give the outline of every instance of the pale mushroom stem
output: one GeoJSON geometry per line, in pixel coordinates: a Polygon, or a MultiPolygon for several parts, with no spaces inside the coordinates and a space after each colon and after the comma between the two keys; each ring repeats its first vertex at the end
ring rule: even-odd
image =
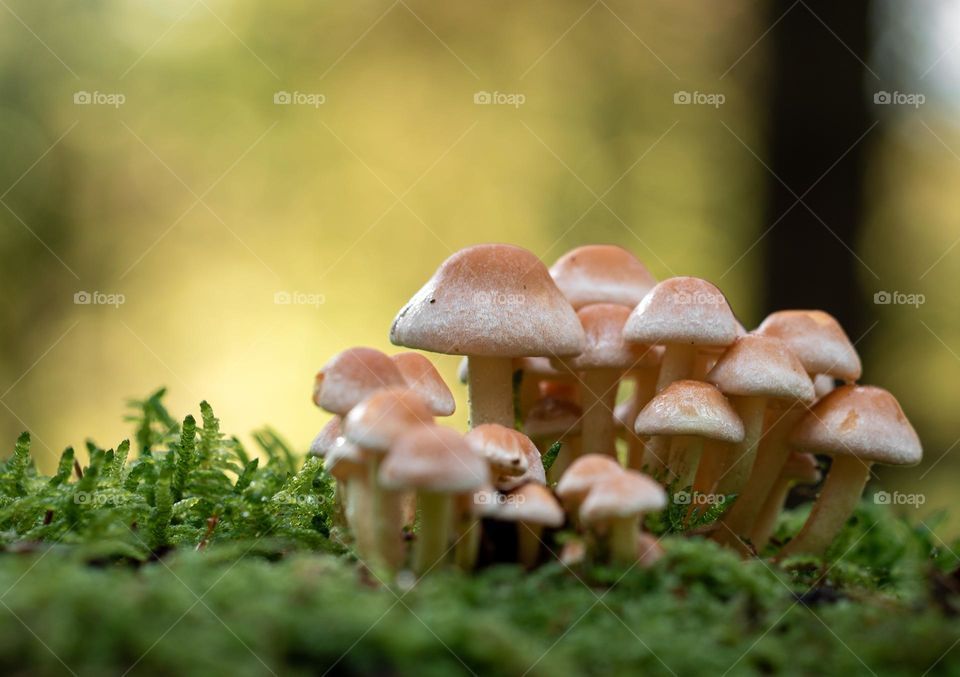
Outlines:
{"type": "MultiPolygon", "coordinates": [[[[708,439],[703,442],[703,450],[693,484],[691,496],[699,494],[706,495],[714,493],[717,478],[722,474],[725,460],[729,452],[730,444],[716,440],[708,439]]],[[[703,508],[691,502],[686,518],[687,522],[691,518],[694,510],[703,508]]]]}
{"type": "Polygon", "coordinates": [[[675,479],[677,489],[683,489],[693,486],[703,450],[703,437],[680,435],[673,438],[671,444],[669,462],[669,469],[675,479]]]}
{"type": "Polygon", "coordinates": [[[758,552],[768,543],[776,526],[777,521],[788,496],[792,480],[780,476],[776,481],[761,509],[750,532],[750,540],[758,552]]]}
{"type": "Polygon", "coordinates": [[[419,491],[418,496],[418,501],[420,508],[420,527],[416,541],[414,567],[417,574],[423,575],[439,562],[445,556],[448,546],[449,529],[452,517],[452,498],[447,494],[425,491],[419,491]]]}
{"type": "Polygon", "coordinates": [[[617,564],[631,564],[636,561],[638,553],[637,542],[639,531],[639,515],[631,515],[630,516],[614,518],[610,522],[608,537],[611,561],[617,564]]]}
{"type": "MultiPolygon", "coordinates": [[[[667,344],[662,357],[656,387],[656,394],[675,381],[687,378],[692,374],[697,353],[697,347],[689,344],[667,344]]],[[[655,436],[648,439],[643,464],[645,472],[655,477],[663,478],[667,465],[667,459],[669,452],[669,443],[668,438],[661,436],[655,436]]]]}
{"type": "Polygon", "coordinates": [[[459,522],[458,541],[455,547],[454,559],[457,567],[464,571],[471,571],[475,568],[478,557],[481,538],[481,526],[479,521],[471,516],[466,516],[459,522]]]}
{"type": "Polygon", "coordinates": [[[470,428],[487,423],[496,423],[512,429],[515,427],[515,415],[513,403],[513,359],[506,357],[468,356],[468,381],[470,416],[470,428]]]}
{"type": "MultiPolygon", "coordinates": [[[[727,528],[721,528],[717,533],[722,542],[729,542],[736,537],[744,538],[748,535],[770,496],[790,453],[787,443],[788,436],[804,413],[804,408],[797,406],[781,414],[768,431],[758,449],[756,459],[747,481],[730,511],[722,519],[727,528]]],[[[752,541],[756,547],[758,542],[752,541]]]]}
{"type": "Polygon", "coordinates": [[[633,423],[642,409],[656,395],[656,386],[659,372],[657,368],[648,368],[641,371],[636,379],[636,389],[632,398],[632,403],[627,422],[630,428],[628,439],[628,467],[635,470],[642,470],[646,459],[646,450],[648,439],[635,433],[632,429],[633,423]]]}
{"type": "Polygon", "coordinates": [[[539,559],[541,540],[541,536],[543,529],[541,525],[527,523],[525,522],[517,522],[518,540],[518,557],[521,564],[528,569],[535,567],[539,559]]]}
{"type": "Polygon", "coordinates": [[[403,522],[402,493],[386,490],[380,486],[378,479],[382,455],[374,452],[368,452],[368,471],[369,513],[368,524],[372,529],[372,539],[374,550],[371,556],[376,566],[382,566],[395,571],[402,563],[403,559],[402,520],[403,522]]]}
{"type": "Polygon", "coordinates": [[[621,372],[611,369],[596,369],[584,372],[581,393],[584,411],[581,430],[582,450],[585,454],[603,454],[615,456],[614,439],[614,424],[613,411],[616,399],[617,383],[621,372]]]}
{"type": "Polygon", "coordinates": [[[766,402],[766,397],[738,396],[733,398],[734,407],[743,422],[745,434],[742,442],[732,445],[722,474],[717,479],[717,493],[724,494],[738,493],[747,481],[757,455],[757,447],[762,437],[766,402]]]}
{"type": "Polygon", "coordinates": [[[822,555],[833,541],[855,510],[860,500],[863,489],[870,476],[870,463],[853,456],[837,454],[834,459],[820,494],[808,518],[800,532],[781,551],[779,558],[800,554],[822,555]]]}
{"type": "Polygon", "coordinates": [[[346,482],[346,500],[345,511],[347,523],[353,533],[356,550],[361,560],[370,561],[375,555],[376,550],[371,519],[372,515],[370,494],[368,487],[367,477],[349,477],[346,482]]]}

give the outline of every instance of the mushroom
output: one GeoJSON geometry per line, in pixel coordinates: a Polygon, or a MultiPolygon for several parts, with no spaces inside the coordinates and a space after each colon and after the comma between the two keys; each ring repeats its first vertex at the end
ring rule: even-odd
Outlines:
{"type": "Polygon", "coordinates": [[[624,339],[623,329],[631,312],[630,308],[616,304],[599,303],[583,306],[577,313],[586,337],[585,349],[577,357],[554,359],[555,363],[561,364],[570,370],[581,374],[581,399],[584,412],[581,436],[583,453],[602,453],[615,456],[614,437],[614,409],[619,381],[626,371],[642,366],[652,366],[656,364],[656,355],[649,347],[636,343],[627,343],[624,339]]]}
{"type": "Polygon", "coordinates": [[[494,479],[496,488],[502,491],[510,491],[528,483],[534,483],[546,485],[546,475],[540,452],[531,439],[519,432],[515,432],[517,441],[526,459],[526,470],[521,474],[517,476],[502,475],[494,479]]]}
{"type": "Polygon", "coordinates": [[[363,454],[357,446],[340,436],[328,451],[325,458],[325,468],[345,489],[345,513],[346,521],[352,532],[358,555],[362,561],[369,561],[375,554],[374,532],[370,507],[370,493],[368,489],[368,471],[363,454]]]}
{"type": "Polygon", "coordinates": [[[821,491],[803,528],[781,551],[780,557],[801,554],[822,555],[833,541],[855,509],[874,463],[890,465],[916,465],[922,458],[921,442],[895,398],[887,391],[879,387],[846,385],[833,391],[816,404],[792,432],[790,445],[803,451],[831,454],[833,461],[821,491]]]}
{"type": "Polygon", "coordinates": [[[381,488],[377,480],[382,460],[401,435],[412,427],[432,423],[433,419],[431,412],[420,395],[404,386],[378,390],[358,404],[349,412],[344,421],[344,436],[360,449],[367,463],[369,478],[367,486],[370,493],[369,507],[374,534],[373,541],[375,549],[374,562],[393,571],[401,565],[404,553],[402,535],[404,515],[402,494],[381,488]]]}
{"type": "Polygon", "coordinates": [[[638,541],[640,517],[645,512],[663,509],[666,505],[666,493],[655,480],[635,471],[624,470],[619,473],[603,477],[594,484],[580,506],[579,515],[582,523],[591,527],[594,532],[606,538],[611,561],[617,564],[632,564],[638,560],[638,541]]]}
{"type": "Polygon", "coordinates": [[[765,411],[769,400],[776,399],[791,401],[811,402],[814,397],[813,384],[797,358],[781,340],[748,333],[731,345],[707,376],[707,380],[715,385],[730,398],[744,425],[745,435],[741,442],[730,449],[724,471],[717,479],[716,491],[721,494],[738,493],[747,480],[757,455],[757,447],[763,433],[765,411]]]}
{"type": "Polygon", "coordinates": [[[581,504],[593,486],[601,479],[624,472],[623,467],[615,460],[609,456],[597,454],[587,454],[579,457],[568,467],[561,477],[556,487],[556,492],[565,508],[572,516],[576,517],[581,504]]]}
{"type": "Polygon", "coordinates": [[[471,426],[489,423],[514,426],[512,388],[513,358],[527,356],[571,356],[581,352],[584,345],[583,332],[572,308],[557,288],[543,264],[528,250],[508,245],[489,244],[469,247],[456,253],[442,263],[431,279],[419,290],[397,315],[390,330],[390,339],[394,344],[435,352],[468,356],[468,370],[471,426]]]}
{"type": "Polygon", "coordinates": [[[485,513],[486,517],[501,521],[517,522],[517,542],[520,562],[527,568],[533,568],[539,559],[543,531],[545,527],[556,528],[562,526],[564,519],[564,512],[551,491],[541,484],[527,483],[502,496],[495,502],[489,504],[489,508],[485,513]]]}
{"type": "Polygon", "coordinates": [[[796,483],[809,484],[817,484],[822,477],[816,458],[811,454],[807,453],[791,452],[766,500],[757,517],[750,533],[750,540],[755,550],[759,552],[769,541],[792,486],[796,483]]]}
{"type": "Polygon", "coordinates": [[[341,352],[334,356],[316,375],[314,389],[314,401],[320,408],[343,417],[358,403],[376,390],[386,387],[405,385],[405,381],[393,361],[385,354],[375,349],[363,347],[356,347],[341,352]]]}
{"type": "Polygon", "coordinates": [[[524,422],[524,432],[536,445],[542,457],[557,441],[561,443],[560,451],[548,472],[551,478],[558,478],[572,461],[581,455],[580,438],[582,411],[580,407],[569,399],[550,396],[544,396],[537,401],[530,410],[524,422]]]}
{"type": "Polygon", "coordinates": [[[401,374],[408,387],[417,393],[430,408],[434,416],[450,416],[455,412],[456,404],[452,393],[430,360],[421,354],[413,352],[402,352],[391,357],[401,374]]]}
{"type": "MultiPolygon", "coordinates": [[[[834,378],[852,382],[859,378],[862,370],[859,356],[838,322],[829,314],[816,310],[791,310],[772,313],[761,324],[756,334],[782,340],[797,358],[808,375],[821,381],[820,393],[815,386],[815,397],[821,397],[828,386],[832,391],[834,378]]],[[[807,409],[798,403],[788,403],[787,407],[779,413],[766,435],[748,480],[724,521],[733,532],[741,536],[748,534],[764,503],[771,494],[772,489],[789,454],[787,439],[807,409]]]]}
{"type": "Polygon", "coordinates": [[[549,271],[560,290],[575,309],[594,303],[612,303],[634,308],[657,282],[641,262],[629,251],[615,245],[585,245],[567,252],[556,261],[549,271]]]}
{"type": "Polygon", "coordinates": [[[476,426],[463,437],[473,450],[489,463],[494,485],[498,484],[503,478],[520,476],[528,470],[527,448],[532,442],[524,435],[511,428],[492,423],[476,426]]]}
{"type": "Polygon", "coordinates": [[[416,491],[420,516],[420,527],[416,542],[414,563],[415,571],[421,575],[443,560],[448,549],[454,497],[459,494],[471,494],[489,483],[487,464],[471,448],[462,435],[452,429],[433,425],[423,425],[409,429],[399,437],[380,467],[379,481],[384,488],[401,491],[416,491]]]}
{"type": "Polygon", "coordinates": [[[704,439],[718,440],[730,444],[742,442],[744,435],[744,426],[728,401],[715,386],[698,381],[680,380],[672,383],[653,398],[640,413],[635,422],[635,431],[640,435],[660,435],[673,438],[677,453],[671,456],[669,468],[676,480],[676,486],[681,490],[692,485],[703,448],[704,439]]]}

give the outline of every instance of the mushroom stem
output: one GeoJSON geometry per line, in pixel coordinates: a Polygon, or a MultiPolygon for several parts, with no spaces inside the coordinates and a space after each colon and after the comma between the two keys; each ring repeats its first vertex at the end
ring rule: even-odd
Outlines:
{"type": "Polygon", "coordinates": [[[346,499],[345,512],[347,523],[352,532],[357,553],[361,560],[367,562],[373,557],[376,550],[371,521],[370,498],[366,477],[349,477],[346,481],[346,499]]]}
{"type": "Polygon", "coordinates": [[[515,427],[515,415],[513,403],[513,361],[506,357],[468,356],[468,381],[470,416],[470,428],[486,423],[496,423],[512,429],[515,427]]]}
{"type": "Polygon", "coordinates": [[[743,423],[745,433],[743,441],[730,447],[723,472],[717,479],[717,493],[724,494],[738,493],[747,481],[757,455],[757,447],[762,436],[766,403],[766,397],[746,396],[736,396],[732,398],[732,403],[743,423]]]}
{"type": "Polygon", "coordinates": [[[675,479],[677,489],[684,489],[693,486],[703,449],[703,437],[683,435],[672,438],[669,460],[669,469],[675,479]]]}
{"type": "Polygon", "coordinates": [[[451,497],[446,494],[427,491],[419,491],[418,496],[418,501],[420,508],[420,528],[416,542],[414,567],[417,574],[423,575],[439,562],[445,556],[448,545],[449,527],[451,523],[452,503],[451,497]]]}
{"type": "Polygon", "coordinates": [[[608,540],[611,562],[617,564],[631,564],[637,560],[637,540],[639,532],[639,515],[630,515],[628,516],[615,518],[610,521],[608,540]]]}
{"type": "Polygon", "coordinates": [[[692,372],[697,352],[697,346],[686,344],[666,344],[662,359],[656,387],[657,394],[671,383],[677,380],[688,378],[692,372]]]}
{"type": "Polygon", "coordinates": [[[481,537],[481,525],[478,519],[465,514],[459,523],[459,538],[455,548],[454,559],[457,566],[464,571],[471,571],[475,568],[479,552],[481,537]]]}
{"type": "Polygon", "coordinates": [[[617,385],[620,373],[617,369],[595,369],[583,372],[581,394],[583,405],[583,413],[581,436],[583,453],[594,453],[615,456],[614,439],[614,424],[613,411],[616,399],[617,385]]]}
{"type": "Polygon", "coordinates": [[[822,555],[833,541],[854,511],[859,502],[864,487],[870,476],[870,463],[853,456],[837,454],[834,459],[822,489],[807,520],[799,533],[781,551],[779,558],[800,554],[822,555]]]}
{"type": "Polygon", "coordinates": [[[772,535],[781,511],[786,501],[791,485],[791,480],[780,476],[775,483],[768,495],[755,521],[750,533],[750,540],[758,553],[769,541],[772,535]]]}
{"type": "Polygon", "coordinates": [[[789,456],[787,437],[804,413],[803,407],[794,407],[780,415],[768,431],[758,449],[756,459],[747,481],[730,511],[722,519],[727,528],[718,530],[718,541],[723,542],[731,542],[735,537],[744,538],[749,534],[773,489],[789,456]]]}
{"type": "Polygon", "coordinates": [[[535,567],[539,559],[541,542],[542,526],[525,522],[517,522],[518,542],[518,555],[520,563],[527,569],[531,569],[535,567]]]}
{"type": "Polygon", "coordinates": [[[402,502],[402,493],[386,490],[380,486],[378,480],[379,470],[383,456],[375,452],[367,452],[369,504],[369,525],[372,529],[372,539],[374,550],[372,554],[376,566],[383,566],[393,571],[402,564],[403,557],[402,522],[403,517],[402,502]]]}
{"type": "MultiPolygon", "coordinates": [[[[694,495],[708,495],[713,494],[716,486],[716,479],[723,472],[724,460],[729,452],[729,444],[707,438],[703,444],[703,452],[696,473],[691,494],[691,500],[694,495]]],[[[695,509],[703,509],[692,501],[687,513],[686,521],[689,521],[695,509]]]]}
{"type": "Polygon", "coordinates": [[[632,428],[634,420],[643,408],[656,395],[656,386],[658,378],[658,368],[648,368],[640,371],[635,381],[635,390],[631,400],[631,406],[627,421],[628,427],[628,467],[635,470],[642,470],[646,459],[647,438],[636,434],[632,428]]]}

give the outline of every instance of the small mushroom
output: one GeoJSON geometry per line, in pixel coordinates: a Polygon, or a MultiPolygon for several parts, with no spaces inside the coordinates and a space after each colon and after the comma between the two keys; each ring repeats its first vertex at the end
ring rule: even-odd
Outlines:
{"type": "Polygon", "coordinates": [[[584,336],[573,309],[557,288],[543,264],[528,250],[508,245],[489,244],[469,247],[456,253],[442,263],[433,276],[397,314],[390,331],[390,340],[395,344],[428,351],[468,356],[468,369],[471,427],[489,422],[511,427],[514,423],[512,388],[513,376],[513,358],[527,356],[571,356],[583,351],[584,336]]]}
{"type": "Polygon", "coordinates": [[[496,488],[502,491],[510,491],[528,483],[546,485],[546,475],[540,452],[531,439],[521,433],[517,432],[517,441],[524,453],[526,460],[526,469],[521,475],[515,476],[502,475],[494,480],[496,488]]]}
{"type": "Polygon", "coordinates": [[[551,491],[541,484],[528,483],[502,496],[490,505],[484,516],[501,521],[517,522],[518,551],[520,561],[527,569],[532,568],[538,563],[541,547],[544,527],[557,528],[564,523],[564,512],[551,491]]]}
{"type": "Polygon", "coordinates": [[[785,503],[791,488],[794,484],[817,484],[822,477],[816,458],[811,454],[807,453],[791,452],[760,512],[751,531],[750,539],[753,546],[756,551],[760,552],[769,541],[785,503]]]}
{"type": "Polygon", "coordinates": [[[358,403],[376,390],[386,387],[406,385],[403,378],[393,361],[385,354],[375,349],[363,347],[357,347],[342,351],[332,358],[316,375],[314,387],[314,401],[320,408],[343,417],[358,403]]]}
{"type": "Polygon", "coordinates": [[[414,352],[404,352],[391,356],[408,387],[418,394],[430,408],[434,416],[450,416],[455,412],[456,404],[452,393],[431,361],[421,354],[414,352]]]}
{"type": "Polygon", "coordinates": [[[580,505],[594,485],[600,480],[606,477],[624,472],[624,468],[615,460],[609,456],[597,454],[587,454],[579,457],[568,467],[561,477],[556,487],[556,492],[568,513],[576,518],[580,505]]]}
{"type": "Polygon", "coordinates": [[[374,531],[372,521],[373,512],[370,508],[369,476],[366,460],[358,447],[340,436],[328,451],[325,458],[325,468],[345,490],[345,513],[346,521],[353,534],[357,552],[361,560],[368,561],[375,555],[374,531]]]}
{"type": "Polygon", "coordinates": [[[594,303],[612,303],[634,308],[657,282],[643,264],[629,251],[615,245],[586,245],[574,249],[561,256],[551,267],[549,271],[560,290],[575,309],[594,303]]]}
{"type": "Polygon", "coordinates": [[[579,513],[581,522],[589,527],[599,536],[606,538],[611,560],[615,564],[632,564],[638,560],[638,539],[641,514],[662,509],[666,506],[666,493],[655,480],[635,471],[625,470],[617,474],[606,476],[595,483],[580,506],[579,513]]]}
{"type": "Polygon", "coordinates": [[[473,450],[489,463],[492,477],[495,485],[501,482],[503,478],[520,476],[528,470],[527,447],[531,442],[526,436],[512,429],[496,424],[483,424],[470,430],[464,438],[473,450]]]}
{"type": "Polygon", "coordinates": [[[803,528],[781,551],[780,557],[801,554],[820,555],[826,551],[855,509],[874,463],[890,465],[916,465],[922,458],[922,449],[920,441],[896,400],[889,392],[878,387],[845,385],[835,390],[817,403],[793,431],[790,442],[795,449],[832,455],[833,461],[821,491],[803,528]]]}

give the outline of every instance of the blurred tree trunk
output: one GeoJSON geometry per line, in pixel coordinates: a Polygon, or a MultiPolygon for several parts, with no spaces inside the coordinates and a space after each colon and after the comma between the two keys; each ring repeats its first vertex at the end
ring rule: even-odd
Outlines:
{"type": "MultiPolygon", "coordinates": [[[[874,131],[853,146],[870,127],[869,93],[882,85],[860,62],[868,59],[868,32],[869,0],[806,0],[809,10],[802,3],[794,7],[773,29],[767,39],[773,39],[771,123],[769,127],[769,166],[777,178],[769,176],[764,229],[777,222],[765,239],[767,274],[765,306],[767,311],[788,308],[821,308],[837,316],[854,341],[866,330],[863,295],[857,281],[870,273],[851,251],[856,249],[863,218],[863,183],[866,152],[874,131]],[[799,196],[808,207],[796,203],[799,196]]],[[[769,23],[776,21],[789,5],[769,2],[769,23]]]]}

